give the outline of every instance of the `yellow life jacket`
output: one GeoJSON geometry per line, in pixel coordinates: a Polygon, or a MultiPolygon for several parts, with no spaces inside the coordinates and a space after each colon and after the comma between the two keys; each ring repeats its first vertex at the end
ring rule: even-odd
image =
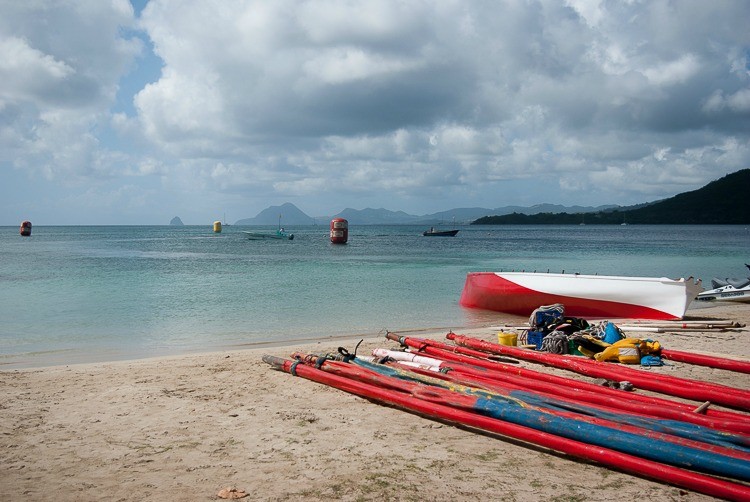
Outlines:
{"type": "Polygon", "coordinates": [[[661,346],[658,341],[635,338],[626,338],[618,341],[611,345],[592,336],[585,335],[588,347],[579,346],[578,349],[583,355],[601,361],[617,361],[626,364],[640,364],[640,359],[642,355],[656,354],[657,356],[661,351],[661,346]],[[592,349],[598,349],[600,347],[604,350],[590,350],[592,349]]]}
{"type": "Polygon", "coordinates": [[[660,355],[662,347],[658,341],[650,340],[642,340],[640,348],[642,355],[647,355],[651,354],[656,355],[660,355]]]}
{"type": "Polygon", "coordinates": [[[578,343],[577,350],[587,357],[594,358],[594,355],[601,352],[611,345],[591,335],[584,335],[578,338],[577,337],[578,343]]]}
{"type": "Polygon", "coordinates": [[[617,342],[599,353],[595,354],[594,358],[598,361],[617,361],[626,364],[640,364],[640,343],[633,343],[633,341],[640,342],[638,339],[624,339],[617,342]]]}

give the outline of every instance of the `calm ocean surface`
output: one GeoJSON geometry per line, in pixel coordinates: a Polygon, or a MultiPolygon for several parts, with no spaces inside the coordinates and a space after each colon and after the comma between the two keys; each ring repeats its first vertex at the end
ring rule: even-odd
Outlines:
{"type": "Polygon", "coordinates": [[[249,241],[241,231],[253,228],[228,226],[218,235],[208,226],[138,226],[34,227],[31,238],[20,237],[17,227],[0,227],[0,369],[126,359],[243,347],[250,344],[332,336],[365,334],[427,327],[448,328],[491,323],[495,314],[463,309],[457,305],[467,271],[527,270],[672,277],[701,277],[709,287],[711,277],[746,277],[745,263],[750,261],[750,230],[744,226],[515,226],[463,227],[456,238],[422,237],[423,226],[350,226],[348,245],[331,245],[327,227],[286,227],[296,235],[293,241],[249,241]]]}

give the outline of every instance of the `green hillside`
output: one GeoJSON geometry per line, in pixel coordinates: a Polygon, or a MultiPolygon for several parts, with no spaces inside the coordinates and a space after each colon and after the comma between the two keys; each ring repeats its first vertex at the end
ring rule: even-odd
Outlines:
{"type": "Polygon", "coordinates": [[[619,224],[623,223],[636,224],[750,224],[750,169],[744,169],[712,182],[700,189],[683,193],[667,199],[647,205],[610,211],[603,211],[592,213],[545,213],[530,215],[515,213],[508,215],[484,217],[476,220],[471,224],[483,225],[498,224],[619,224]]]}

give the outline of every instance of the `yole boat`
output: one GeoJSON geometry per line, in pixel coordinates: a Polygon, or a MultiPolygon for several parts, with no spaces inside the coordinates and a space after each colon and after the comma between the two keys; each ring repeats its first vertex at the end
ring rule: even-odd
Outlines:
{"type": "Polygon", "coordinates": [[[565,306],[565,315],[588,318],[628,318],[670,320],[682,318],[689,304],[702,289],[700,280],[659,278],[523,272],[473,272],[468,274],[459,304],[465,307],[485,309],[518,315],[528,316],[539,306],[560,303],[565,306]]]}

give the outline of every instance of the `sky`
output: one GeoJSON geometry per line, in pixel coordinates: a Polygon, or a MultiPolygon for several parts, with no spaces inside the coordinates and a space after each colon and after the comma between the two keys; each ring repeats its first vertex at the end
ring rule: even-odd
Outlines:
{"type": "Polygon", "coordinates": [[[383,208],[420,215],[461,207],[495,207],[549,203],[571,205],[638,204],[697,189],[727,174],[750,167],[750,1],[660,0],[475,1],[467,0],[262,0],[0,0],[0,225],[16,225],[27,219],[36,225],[165,224],[178,215],[187,225],[252,217],[268,206],[291,202],[310,216],[331,216],[345,209],[383,208]]]}

